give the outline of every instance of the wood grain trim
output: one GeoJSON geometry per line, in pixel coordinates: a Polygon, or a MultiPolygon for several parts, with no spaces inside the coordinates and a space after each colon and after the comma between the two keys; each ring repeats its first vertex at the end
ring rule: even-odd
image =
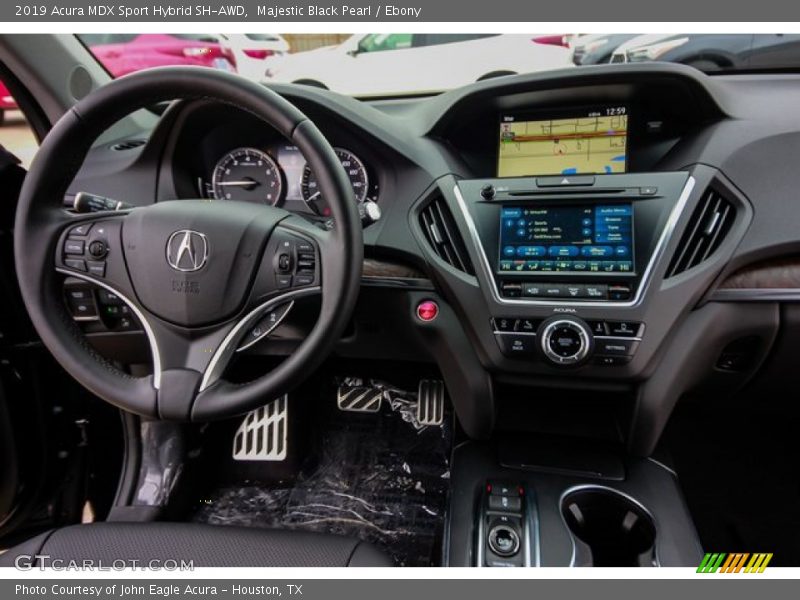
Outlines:
{"type": "Polygon", "coordinates": [[[362,276],[367,277],[393,278],[414,279],[427,279],[427,275],[413,266],[393,261],[380,259],[364,258],[362,276]]]}
{"type": "Polygon", "coordinates": [[[800,289],[800,257],[787,257],[767,260],[749,265],[732,274],[717,289],[800,289]]]}

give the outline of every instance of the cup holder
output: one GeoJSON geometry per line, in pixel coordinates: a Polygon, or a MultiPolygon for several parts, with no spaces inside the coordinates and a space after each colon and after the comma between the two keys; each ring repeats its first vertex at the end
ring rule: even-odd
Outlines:
{"type": "Polygon", "coordinates": [[[574,566],[619,567],[647,567],[656,566],[655,547],[656,531],[653,519],[643,507],[622,494],[608,488],[590,487],[568,492],[563,498],[561,504],[562,515],[572,535],[575,548],[574,566]]]}

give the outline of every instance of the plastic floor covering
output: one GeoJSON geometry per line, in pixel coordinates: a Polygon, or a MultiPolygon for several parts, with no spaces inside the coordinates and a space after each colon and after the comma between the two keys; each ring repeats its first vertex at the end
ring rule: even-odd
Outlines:
{"type": "Polygon", "coordinates": [[[451,430],[448,417],[443,427],[420,427],[414,413],[414,395],[378,382],[369,382],[383,389],[383,405],[380,412],[371,414],[340,412],[333,407],[320,422],[317,449],[303,464],[295,482],[268,486],[245,480],[241,485],[230,485],[216,489],[194,513],[193,521],[205,523],[308,530],[356,537],[373,543],[393,557],[398,566],[428,566],[439,564],[440,543],[448,497],[451,430]]]}

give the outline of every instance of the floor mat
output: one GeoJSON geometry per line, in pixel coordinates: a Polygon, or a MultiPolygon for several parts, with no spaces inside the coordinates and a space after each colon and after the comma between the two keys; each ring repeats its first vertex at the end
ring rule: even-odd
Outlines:
{"type": "Polygon", "coordinates": [[[375,414],[343,413],[335,409],[334,397],[327,398],[324,418],[318,419],[317,448],[305,463],[295,481],[285,487],[265,486],[249,481],[212,491],[195,512],[193,521],[205,523],[309,530],[356,537],[371,542],[391,555],[399,566],[426,566],[437,564],[449,486],[449,456],[451,445],[451,428],[447,417],[443,427],[419,427],[414,411],[414,395],[379,382],[370,382],[383,388],[384,401],[381,411],[375,414]]]}

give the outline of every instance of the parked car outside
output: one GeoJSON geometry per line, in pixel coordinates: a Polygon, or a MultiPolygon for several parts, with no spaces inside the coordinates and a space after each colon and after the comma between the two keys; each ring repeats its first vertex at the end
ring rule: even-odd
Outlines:
{"type": "Polygon", "coordinates": [[[222,46],[218,36],[211,34],[85,34],[78,36],[114,78],[133,72],[152,67],[182,65],[211,67],[231,71],[235,70],[236,62],[231,50],[222,46]]]}
{"type": "Polygon", "coordinates": [[[681,63],[696,67],[707,72],[723,70],[743,70],[764,68],[780,69],[797,63],[800,53],[800,35],[791,34],[742,35],[678,34],[662,40],[629,48],[626,52],[627,62],[642,62],[655,60],[681,63]]]}
{"type": "Polygon", "coordinates": [[[609,63],[623,63],[628,62],[628,58],[627,51],[633,48],[655,45],[674,36],[671,34],[644,34],[635,36],[618,46],[613,52],[610,59],[609,63]]]}
{"type": "Polygon", "coordinates": [[[633,34],[589,34],[576,37],[571,40],[570,46],[572,54],[572,62],[577,65],[581,65],[602,64],[610,62],[612,54],[617,47],[637,36],[633,34]]]}
{"type": "Polygon", "coordinates": [[[234,56],[237,72],[249,78],[258,80],[262,78],[265,71],[264,60],[272,56],[279,56],[290,52],[290,44],[280,34],[220,34],[220,44],[234,56]]]}
{"type": "Polygon", "coordinates": [[[4,84],[0,80],[0,125],[4,124],[6,111],[11,110],[15,110],[18,108],[16,102],[4,84]]]}
{"type": "Polygon", "coordinates": [[[572,66],[569,50],[562,45],[552,43],[548,36],[544,43],[538,43],[536,35],[458,34],[367,34],[352,36],[341,44],[300,53],[267,58],[264,77],[267,81],[301,83],[329,89],[351,95],[379,95],[383,93],[435,92],[494,77],[568,67],[572,66]],[[447,69],[426,69],[425,65],[445,63],[451,66],[447,69]]]}

